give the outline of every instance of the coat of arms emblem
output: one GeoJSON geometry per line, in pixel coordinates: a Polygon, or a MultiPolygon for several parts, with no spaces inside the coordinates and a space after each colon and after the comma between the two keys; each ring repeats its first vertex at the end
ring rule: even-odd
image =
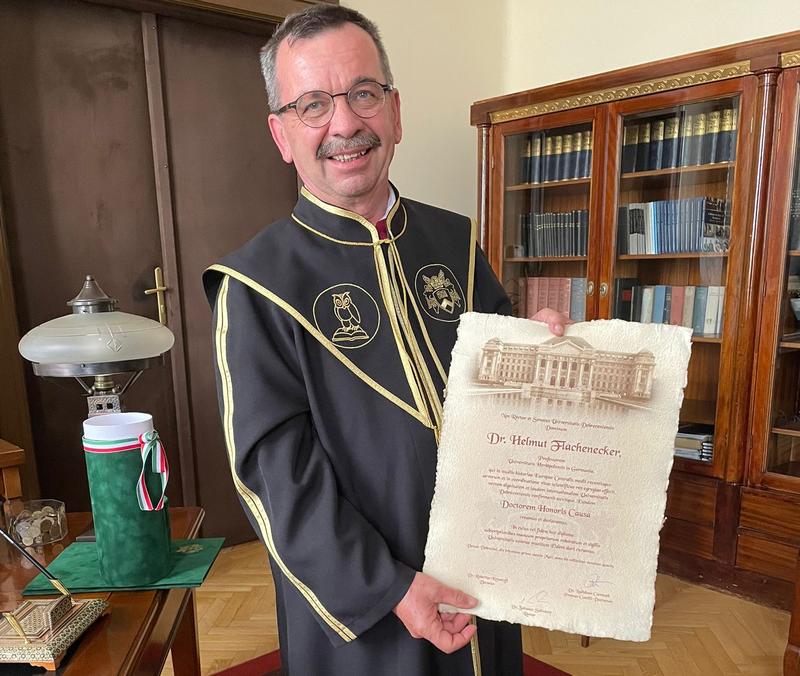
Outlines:
{"type": "Polygon", "coordinates": [[[462,299],[451,280],[445,276],[444,272],[441,268],[438,273],[429,277],[422,274],[422,279],[424,283],[423,294],[428,309],[434,311],[438,316],[440,312],[445,312],[452,315],[456,308],[460,308],[462,303],[462,299]]]}

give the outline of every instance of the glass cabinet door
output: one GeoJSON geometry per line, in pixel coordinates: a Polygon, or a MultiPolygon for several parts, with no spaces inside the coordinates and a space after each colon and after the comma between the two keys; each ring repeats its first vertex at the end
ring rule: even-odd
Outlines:
{"type": "Polygon", "coordinates": [[[540,308],[555,308],[578,322],[594,316],[591,307],[587,315],[587,266],[590,237],[590,201],[592,193],[593,125],[591,121],[525,130],[504,136],[503,236],[501,273],[503,285],[512,300],[516,316],[531,318],[540,308]]]}
{"type": "MultiPolygon", "coordinates": [[[[776,293],[767,297],[776,304],[777,332],[770,346],[772,354],[772,382],[769,406],[769,429],[762,471],[779,478],[794,478],[800,480],[800,146],[797,128],[798,109],[795,96],[791,114],[795,121],[793,139],[783,147],[791,148],[790,188],[788,198],[788,208],[781,215],[782,223],[776,223],[780,230],[773,236],[784,245],[767,262],[767,272],[778,271],[771,281],[775,288],[776,293]]],[[[755,415],[761,407],[761,415],[767,414],[763,407],[756,406],[755,415]]]]}
{"type": "Polygon", "coordinates": [[[692,355],[675,446],[675,456],[710,468],[714,460],[714,432],[716,419],[728,272],[739,119],[739,95],[733,95],[653,109],[621,114],[621,132],[618,165],[612,284],[600,292],[609,295],[610,316],[634,322],[680,325],[693,329],[692,355]]]}

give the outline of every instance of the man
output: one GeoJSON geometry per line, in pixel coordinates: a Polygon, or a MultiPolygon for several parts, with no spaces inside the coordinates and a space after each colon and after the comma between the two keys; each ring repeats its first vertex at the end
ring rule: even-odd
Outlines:
{"type": "MultiPolygon", "coordinates": [[[[509,301],[477,246],[474,225],[462,217],[400,197],[387,180],[395,145],[401,141],[400,101],[376,27],[354,10],[322,4],[288,18],[261,52],[270,105],[269,128],[285,162],[293,162],[304,186],[292,215],[268,227],[247,245],[207,271],[204,281],[215,315],[215,348],[221,409],[234,481],[250,518],[268,548],[275,581],[282,661],[289,675],[455,674],[521,674],[520,628],[505,623],[476,622],[467,613],[438,613],[439,602],[468,610],[476,600],[419,572],[422,567],[447,371],[460,314],[468,310],[509,313],[509,301]]],[[[564,317],[547,310],[538,316],[561,335],[564,317]]]]}

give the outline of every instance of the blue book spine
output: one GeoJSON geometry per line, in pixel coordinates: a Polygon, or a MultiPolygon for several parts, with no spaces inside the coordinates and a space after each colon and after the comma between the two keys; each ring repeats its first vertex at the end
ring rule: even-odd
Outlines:
{"type": "Polygon", "coordinates": [[[571,283],[571,290],[570,309],[569,318],[576,322],[585,321],[586,287],[586,278],[572,278],[571,283]]]}
{"type": "Polygon", "coordinates": [[[695,290],[695,297],[692,324],[693,335],[702,335],[704,331],[704,327],[708,294],[708,286],[697,286],[695,290]]]}
{"type": "Polygon", "coordinates": [[[676,212],[676,200],[672,199],[667,202],[667,219],[670,244],[669,250],[672,254],[678,252],[678,236],[676,212]]]}
{"type": "Polygon", "coordinates": [[[653,300],[652,319],[650,320],[654,323],[663,323],[666,294],[666,285],[654,285],[653,300]]]}

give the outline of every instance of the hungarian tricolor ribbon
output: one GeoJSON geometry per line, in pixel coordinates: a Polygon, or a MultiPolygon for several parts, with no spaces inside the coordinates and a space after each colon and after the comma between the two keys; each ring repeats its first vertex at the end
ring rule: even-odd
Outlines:
{"type": "Polygon", "coordinates": [[[165,498],[165,493],[169,475],[169,467],[165,451],[157,431],[153,430],[137,437],[114,440],[94,440],[83,437],[83,447],[86,452],[103,454],[130,451],[140,451],[142,461],[142,469],[136,484],[136,492],[139,506],[142,511],[155,511],[163,509],[165,498]],[[155,505],[145,481],[149,459],[152,472],[159,475],[161,480],[161,494],[155,505]]]}
{"type": "Polygon", "coordinates": [[[153,430],[139,436],[139,441],[141,445],[142,469],[137,485],[137,496],[141,511],[149,511],[160,510],[164,507],[165,493],[169,475],[169,468],[165,451],[161,442],[157,431],[153,430]],[[161,494],[157,504],[153,505],[145,480],[148,458],[151,458],[151,470],[161,477],[161,494]]]}

